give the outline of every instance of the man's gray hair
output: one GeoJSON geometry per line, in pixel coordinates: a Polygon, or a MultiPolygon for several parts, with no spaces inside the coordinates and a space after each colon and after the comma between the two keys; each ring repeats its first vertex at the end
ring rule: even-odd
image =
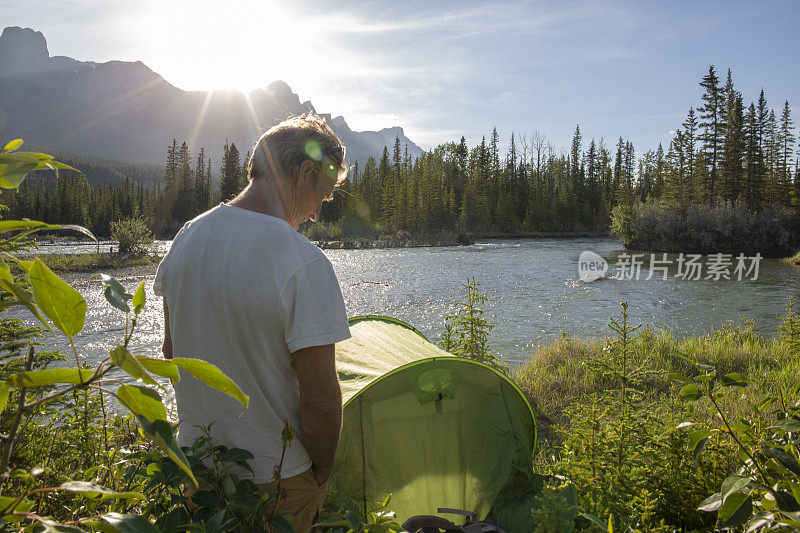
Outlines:
{"type": "Polygon", "coordinates": [[[314,175],[315,181],[320,174],[327,175],[338,183],[345,178],[347,170],[345,159],[345,149],[338,137],[323,118],[311,113],[288,119],[271,128],[261,136],[252,149],[252,154],[247,165],[248,180],[259,179],[271,180],[289,177],[294,170],[306,160],[312,161],[316,171],[314,175]]]}

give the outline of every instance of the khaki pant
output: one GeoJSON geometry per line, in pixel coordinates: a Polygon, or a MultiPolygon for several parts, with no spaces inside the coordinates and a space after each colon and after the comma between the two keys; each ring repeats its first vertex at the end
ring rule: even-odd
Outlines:
{"type": "MultiPolygon", "coordinates": [[[[281,487],[285,490],[286,499],[277,510],[276,515],[293,515],[295,533],[306,533],[310,531],[313,524],[319,520],[319,512],[324,501],[328,484],[327,480],[321,487],[317,483],[310,468],[301,474],[281,480],[281,487]]],[[[269,493],[273,494],[278,490],[275,481],[258,486],[269,493]]]]}

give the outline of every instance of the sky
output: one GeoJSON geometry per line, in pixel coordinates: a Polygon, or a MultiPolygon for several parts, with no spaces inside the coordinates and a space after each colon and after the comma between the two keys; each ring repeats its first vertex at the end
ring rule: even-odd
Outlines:
{"type": "Polygon", "coordinates": [[[94,61],[141,60],[175,86],[187,90],[237,88],[247,91],[282,78],[303,101],[311,100],[318,112],[344,116],[354,131],[402,125],[407,136],[425,149],[464,137],[474,146],[496,126],[505,146],[513,131],[518,138],[538,132],[560,149],[567,149],[576,126],[580,124],[585,146],[592,137],[613,145],[620,136],[632,141],[638,153],[668,142],[692,106],[701,105],[699,82],[713,63],[723,80],[729,68],[747,106],[764,87],[769,105],[777,109],[800,102],[800,0],[722,1],[481,1],[423,1],[213,0],[0,0],[0,26],[28,26],[45,34],[50,54],[94,61]]]}

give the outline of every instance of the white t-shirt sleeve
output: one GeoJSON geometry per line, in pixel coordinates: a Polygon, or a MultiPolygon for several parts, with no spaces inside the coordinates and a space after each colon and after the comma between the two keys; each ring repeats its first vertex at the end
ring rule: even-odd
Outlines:
{"type": "Polygon", "coordinates": [[[164,275],[165,275],[167,259],[170,256],[167,254],[158,265],[155,277],[153,284],[153,290],[156,296],[163,296],[164,286],[164,275]]]}
{"type": "Polygon", "coordinates": [[[309,263],[295,272],[291,277],[281,295],[281,303],[284,315],[285,340],[291,354],[306,347],[333,344],[349,338],[350,334],[346,311],[339,285],[332,267],[327,259],[323,257],[309,263]]]}

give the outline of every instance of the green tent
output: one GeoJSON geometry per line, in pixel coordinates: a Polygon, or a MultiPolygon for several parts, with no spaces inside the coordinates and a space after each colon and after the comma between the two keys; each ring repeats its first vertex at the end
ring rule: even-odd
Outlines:
{"type": "Polygon", "coordinates": [[[367,316],[350,319],[352,338],[336,345],[336,358],[344,402],[342,435],[330,484],[334,499],[365,516],[391,493],[391,507],[401,521],[415,515],[436,514],[439,507],[477,511],[479,519],[489,518],[497,521],[506,531],[520,533],[533,530],[530,515],[534,494],[539,492],[540,479],[533,474],[531,458],[536,444],[536,424],[530,405],[518,387],[504,374],[473,360],[455,357],[432,344],[417,330],[401,321],[387,317],[367,316]]]}

